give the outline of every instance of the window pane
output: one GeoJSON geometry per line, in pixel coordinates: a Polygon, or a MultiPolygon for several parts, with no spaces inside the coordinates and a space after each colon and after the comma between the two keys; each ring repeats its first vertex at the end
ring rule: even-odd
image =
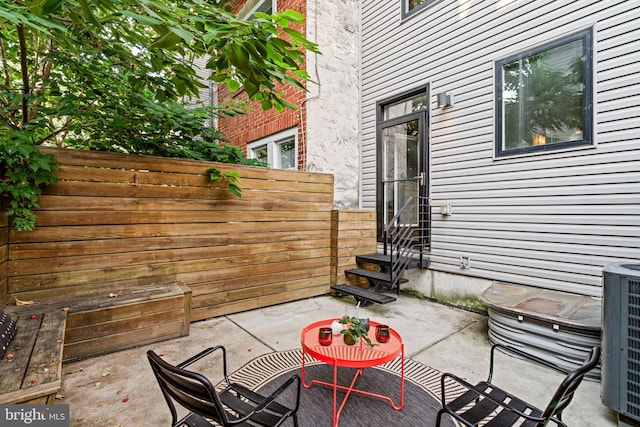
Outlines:
{"type": "Polygon", "coordinates": [[[296,143],[297,129],[298,128],[295,127],[270,135],[248,144],[248,151],[252,157],[262,162],[267,163],[269,167],[274,168],[289,169],[296,170],[298,164],[297,141],[296,143]]]}
{"type": "Polygon", "coordinates": [[[412,10],[423,4],[427,3],[434,0],[407,0],[407,8],[406,10],[407,12],[412,10]]]}
{"type": "Polygon", "coordinates": [[[295,144],[295,139],[292,137],[282,142],[278,143],[280,156],[280,168],[285,169],[297,169],[296,159],[295,144]]]}
{"type": "Polygon", "coordinates": [[[414,179],[418,172],[418,120],[412,120],[397,125],[384,128],[382,137],[383,141],[384,157],[384,181],[414,179]]]}
{"type": "Polygon", "coordinates": [[[267,145],[264,145],[253,149],[253,152],[256,159],[262,162],[268,163],[268,149],[267,145]]]}
{"type": "Polygon", "coordinates": [[[582,140],[584,119],[583,114],[583,92],[585,88],[583,74],[584,65],[583,48],[585,42],[582,38],[502,65],[503,81],[503,132],[502,149],[505,150],[582,140]]]}
{"type": "Polygon", "coordinates": [[[264,0],[256,9],[257,12],[261,12],[269,14],[273,14],[273,1],[271,0],[264,0]]]}
{"type": "MultiPolygon", "coordinates": [[[[382,172],[383,182],[384,218],[386,225],[402,207],[409,198],[419,194],[418,166],[419,152],[419,120],[415,119],[382,128],[383,160],[383,168],[382,172]]],[[[411,223],[415,222],[415,212],[410,210],[406,219],[411,223]]]]}
{"type": "Polygon", "coordinates": [[[426,93],[422,93],[409,98],[407,98],[395,103],[390,104],[384,107],[383,119],[386,120],[406,115],[407,114],[427,108],[427,98],[426,93]]]}
{"type": "Polygon", "coordinates": [[[245,19],[255,19],[255,17],[254,13],[256,12],[260,12],[268,14],[272,14],[274,13],[273,6],[273,0],[262,0],[257,4],[253,10],[245,19]]]}

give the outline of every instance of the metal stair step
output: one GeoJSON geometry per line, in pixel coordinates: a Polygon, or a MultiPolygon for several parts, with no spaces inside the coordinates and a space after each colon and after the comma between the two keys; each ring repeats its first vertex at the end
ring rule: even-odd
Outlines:
{"type": "Polygon", "coordinates": [[[369,290],[362,288],[346,284],[331,285],[331,289],[346,294],[352,295],[355,297],[367,300],[381,304],[384,304],[396,301],[396,298],[388,295],[369,291],[369,290]]]}
{"type": "MultiPolygon", "coordinates": [[[[368,254],[356,255],[356,263],[369,263],[387,267],[389,267],[391,263],[390,260],[390,255],[381,254],[377,253],[372,253],[368,254]]],[[[419,258],[412,258],[408,265],[408,268],[415,268],[419,267],[420,262],[419,258]]]]}
{"type": "Polygon", "coordinates": [[[356,255],[356,263],[369,263],[379,265],[383,265],[388,266],[390,263],[390,256],[388,255],[377,253],[371,253],[367,254],[356,255]]]}
{"type": "MultiPolygon", "coordinates": [[[[383,273],[364,269],[357,268],[355,269],[349,269],[345,270],[345,273],[351,274],[380,281],[385,282],[391,284],[391,275],[387,273],[383,273]]],[[[404,283],[408,282],[408,279],[400,278],[400,283],[404,283]]]]}

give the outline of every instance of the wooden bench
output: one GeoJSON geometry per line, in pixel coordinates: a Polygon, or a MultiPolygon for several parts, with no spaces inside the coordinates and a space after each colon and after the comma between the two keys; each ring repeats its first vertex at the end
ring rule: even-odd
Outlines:
{"type": "Polygon", "coordinates": [[[188,335],[190,322],[191,298],[191,290],[182,284],[172,283],[138,288],[104,290],[99,293],[74,297],[68,300],[48,301],[14,308],[11,312],[21,315],[29,315],[40,312],[49,312],[64,311],[68,314],[64,339],[63,361],[68,362],[159,341],[188,335]]]}
{"type": "Polygon", "coordinates": [[[16,317],[17,325],[16,333],[8,348],[4,359],[0,361],[0,403],[5,404],[17,403],[48,404],[53,403],[61,384],[63,341],[67,316],[65,312],[41,313],[16,317]]]}
{"type": "Polygon", "coordinates": [[[189,334],[191,302],[191,290],[180,283],[169,284],[122,290],[105,291],[98,294],[78,296],[68,300],[44,301],[26,305],[5,307],[6,311],[18,321],[16,334],[7,352],[13,354],[13,359],[0,361],[0,403],[52,403],[61,384],[61,363],[100,355],[189,334]]]}
{"type": "Polygon", "coordinates": [[[64,362],[100,355],[111,352],[187,335],[189,335],[191,303],[191,290],[185,286],[177,284],[163,285],[96,295],[78,299],[69,309],[64,344],[64,362]]]}

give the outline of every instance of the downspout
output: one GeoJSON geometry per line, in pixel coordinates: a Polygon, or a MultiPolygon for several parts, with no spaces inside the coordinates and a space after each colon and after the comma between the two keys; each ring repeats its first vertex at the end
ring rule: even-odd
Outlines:
{"type": "MultiPolygon", "coordinates": [[[[310,97],[306,96],[304,100],[299,105],[299,120],[301,128],[301,146],[303,147],[302,158],[302,170],[307,171],[307,140],[308,142],[307,133],[308,127],[306,121],[310,118],[307,110],[306,120],[304,120],[303,112],[303,108],[310,99],[316,99],[321,97],[321,85],[318,67],[318,54],[314,52],[314,65],[315,81],[318,86],[318,90],[317,94],[310,97]]],[[[317,44],[318,40],[318,0],[315,0],[313,9],[314,15],[314,38],[313,42],[317,44]]],[[[309,30],[305,36],[309,39],[309,30]]],[[[308,61],[305,62],[308,66],[308,61]]]]}

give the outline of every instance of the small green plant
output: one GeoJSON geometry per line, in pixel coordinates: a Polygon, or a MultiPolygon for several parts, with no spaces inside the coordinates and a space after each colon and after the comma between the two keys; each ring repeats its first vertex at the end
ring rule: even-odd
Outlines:
{"type": "Polygon", "coordinates": [[[368,329],[362,324],[361,320],[357,317],[351,317],[345,314],[339,322],[340,323],[348,326],[347,328],[342,330],[341,334],[350,336],[355,345],[361,337],[371,347],[375,347],[368,336],[368,329]]]}
{"type": "Polygon", "coordinates": [[[223,180],[227,182],[227,187],[228,191],[235,195],[236,197],[241,198],[241,188],[237,185],[240,177],[238,172],[231,171],[227,172],[222,172],[218,167],[213,167],[207,170],[209,174],[210,180],[214,182],[218,180],[223,180]]]}

